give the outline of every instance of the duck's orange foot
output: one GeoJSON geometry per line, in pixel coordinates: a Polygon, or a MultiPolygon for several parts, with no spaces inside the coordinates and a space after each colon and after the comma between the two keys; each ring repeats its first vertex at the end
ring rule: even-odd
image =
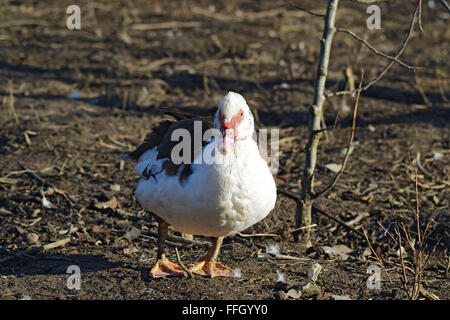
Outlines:
{"type": "Polygon", "coordinates": [[[235,273],[234,270],[219,263],[213,260],[203,260],[195,265],[188,265],[187,267],[192,273],[203,276],[212,278],[215,277],[234,277],[235,273]]]}
{"type": "Polygon", "coordinates": [[[178,265],[171,262],[166,258],[164,259],[159,259],[151,270],[149,275],[153,278],[158,278],[176,276],[180,276],[182,277],[186,275],[186,274],[182,268],[178,265]]]}

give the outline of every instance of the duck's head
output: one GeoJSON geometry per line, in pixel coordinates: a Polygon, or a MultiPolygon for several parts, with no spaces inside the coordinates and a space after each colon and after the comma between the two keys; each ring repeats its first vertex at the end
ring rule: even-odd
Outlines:
{"type": "Polygon", "coordinates": [[[242,95],[230,91],[220,101],[219,106],[214,118],[214,127],[220,131],[223,138],[223,143],[220,151],[224,154],[233,149],[235,143],[239,140],[244,140],[252,136],[254,131],[254,119],[249,107],[242,95]]]}

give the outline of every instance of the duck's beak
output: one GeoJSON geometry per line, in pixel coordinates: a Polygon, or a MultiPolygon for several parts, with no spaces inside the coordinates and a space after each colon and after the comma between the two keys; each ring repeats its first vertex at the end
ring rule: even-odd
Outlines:
{"type": "Polygon", "coordinates": [[[222,138],[219,144],[219,151],[224,155],[225,155],[232,150],[233,150],[234,146],[236,140],[235,129],[230,126],[225,126],[228,124],[226,123],[221,131],[222,135],[222,138]]]}

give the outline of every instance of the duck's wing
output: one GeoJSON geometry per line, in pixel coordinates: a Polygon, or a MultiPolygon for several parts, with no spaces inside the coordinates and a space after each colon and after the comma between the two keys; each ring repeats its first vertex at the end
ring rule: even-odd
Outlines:
{"type": "Polygon", "coordinates": [[[180,183],[192,173],[191,165],[196,157],[202,152],[202,148],[209,142],[202,139],[205,131],[213,127],[212,117],[206,117],[190,114],[176,109],[168,108],[160,108],[165,115],[171,115],[176,120],[164,120],[154,127],[149,134],[145,137],[144,142],[133,151],[126,155],[127,159],[138,161],[135,170],[136,173],[143,178],[148,179],[164,171],[170,176],[179,175],[180,183]],[[187,131],[191,140],[190,162],[186,163],[174,163],[171,156],[173,148],[180,143],[180,140],[173,141],[171,138],[175,130],[183,130],[187,131]],[[195,131],[201,128],[201,137],[195,137],[195,131]],[[194,143],[194,139],[201,139],[202,143],[198,145],[194,143]]]}

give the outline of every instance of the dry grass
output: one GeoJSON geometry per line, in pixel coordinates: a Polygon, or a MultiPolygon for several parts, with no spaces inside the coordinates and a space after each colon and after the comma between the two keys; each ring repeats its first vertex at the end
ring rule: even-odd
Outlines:
{"type": "Polygon", "coordinates": [[[365,234],[367,241],[372,252],[392,285],[396,285],[396,281],[391,276],[385,265],[391,265],[396,270],[400,272],[394,276],[401,282],[401,288],[406,294],[408,300],[417,300],[421,294],[428,299],[439,300],[439,297],[423,288],[423,278],[425,267],[439,241],[435,243],[431,250],[427,251],[427,244],[429,241],[430,227],[432,222],[431,218],[424,226],[421,220],[417,174],[417,169],[415,175],[415,184],[416,208],[412,208],[408,203],[406,203],[414,214],[416,228],[415,232],[411,231],[405,226],[404,222],[396,223],[392,231],[388,230],[382,223],[378,222],[379,225],[383,230],[395,244],[398,249],[398,259],[395,261],[388,260],[377,253],[371,244],[366,232],[365,234]],[[406,260],[406,256],[412,256],[411,262],[406,260]],[[406,247],[402,246],[406,243],[406,247]]]}

